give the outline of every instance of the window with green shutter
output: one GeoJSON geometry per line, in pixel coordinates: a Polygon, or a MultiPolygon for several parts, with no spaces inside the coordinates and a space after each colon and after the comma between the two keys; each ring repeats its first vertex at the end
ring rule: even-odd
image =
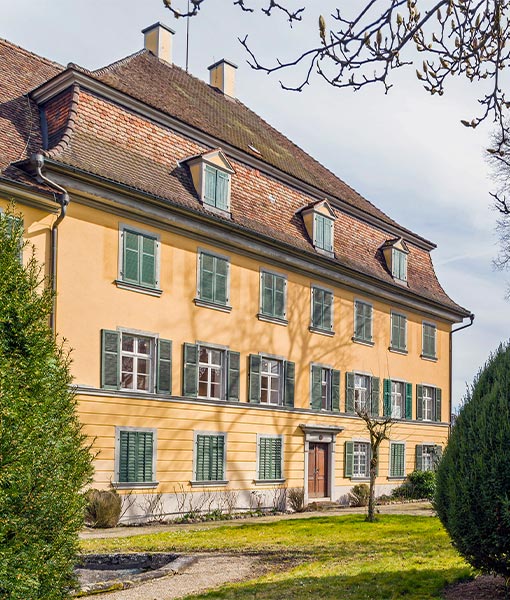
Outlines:
{"type": "Polygon", "coordinates": [[[229,262],[228,258],[220,257],[203,251],[199,253],[199,274],[198,299],[204,302],[223,306],[227,306],[228,302],[229,272],[229,262]]]}
{"type": "Polygon", "coordinates": [[[327,252],[333,253],[333,233],[334,221],[322,214],[318,213],[314,213],[314,246],[327,252]]]}
{"type": "Polygon", "coordinates": [[[195,440],[196,447],[195,452],[196,456],[195,469],[195,481],[223,481],[225,476],[225,434],[197,434],[195,440]]]}
{"type": "Polygon", "coordinates": [[[355,300],[354,331],[354,340],[368,343],[372,343],[372,305],[359,300],[355,300]]]}
{"type": "Polygon", "coordinates": [[[204,194],[203,198],[204,204],[226,211],[229,210],[229,183],[230,175],[210,165],[205,165],[204,172],[204,194]]]}
{"type": "Polygon", "coordinates": [[[407,254],[404,252],[396,248],[392,248],[392,274],[394,278],[402,282],[407,282],[407,254]]]}
{"type": "Polygon", "coordinates": [[[154,439],[155,435],[154,431],[141,430],[121,429],[118,433],[118,483],[133,483],[154,482],[155,478],[154,451],[154,439]]]}
{"type": "Polygon", "coordinates": [[[260,282],[260,312],[259,316],[272,318],[279,320],[285,320],[286,316],[286,290],[287,282],[285,277],[271,272],[262,271],[260,282]]]}
{"type": "Polygon", "coordinates": [[[311,396],[310,403],[312,410],[322,410],[339,412],[340,408],[340,371],[319,365],[311,364],[311,384],[310,388],[311,396]]]}
{"type": "Polygon", "coordinates": [[[260,436],[258,446],[258,480],[277,480],[282,479],[282,447],[283,445],[281,437],[264,436],[260,436]]]}
{"type": "Polygon", "coordinates": [[[391,340],[390,345],[391,349],[396,351],[405,352],[407,348],[406,344],[407,342],[407,319],[405,315],[393,312],[391,314],[391,340]]]}
{"type": "Polygon", "coordinates": [[[122,256],[121,279],[124,282],[144,287],[153,288],[157,287],[157,258],[158,242],[157,237],[147,234],[135,231],[125,227],[122,232],[122,256]]]}
{"type": "Polygon", "coordinates": [[[311,309],[311,329],[327,332],[333,332],[333,292],[314,286],[312,287],[311,300],[312,304],[311,309]]]}
{"type": "Polygon", "coordinates": [[[422,341],[423,345],[422,352],[422,356],[426,358],[436,358],[436,326],[432,324],[424,322],[422,327],[422,341]]]}
{"type": "Polygon", "coordinates": [[[390,477],[400,478],[404,478],[406,474],[405,471],[405,443],[391,442],[390,445],[390,477]]]}

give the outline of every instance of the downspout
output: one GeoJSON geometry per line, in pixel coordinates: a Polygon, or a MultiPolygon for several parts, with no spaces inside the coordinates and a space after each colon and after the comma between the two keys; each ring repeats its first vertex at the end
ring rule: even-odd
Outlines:
{"type": "Polygon", "coordinates": [[[453,393],[452,388],[453,384],[452,365],[453,332],[454,333],[472,326],[474,321],[475,316],[472,312],[469,316],[470,322],[455,329],[452,329],[449,334],[449,388],[450,386],[449,395],[449,435],[451,432],[451,428],[452,424],[451,421],[453,402],[453,393]]]}
{"type": "Polygon", "coordinates": [[[44,156],[38,152],[31,157],[31,162],[35,167],[38,183],[45,183],[60,192],[54,196],[60,207],[60,213],[51,228],[50,249],[50,276],[53,295],[53,304],[50,316],[50,326],[54,334],[56,333],[57,283],[57,261],[58,239],[58,226],[65,217],[70,200],[68,193],[63,187],[46,177],[42,172],[44,165],[44,156]]]}

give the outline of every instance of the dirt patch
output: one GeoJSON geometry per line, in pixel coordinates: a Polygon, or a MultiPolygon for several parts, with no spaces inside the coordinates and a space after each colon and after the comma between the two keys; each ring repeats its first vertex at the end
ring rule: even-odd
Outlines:
{"type": "Polygon", "coordinates": [[[486,575],[484,576],[479,576],[474,580],[457,584],[450,586],[445,590],[444,595],[445,600],[505,600],[505,582],[503,578],[486,575]]]}

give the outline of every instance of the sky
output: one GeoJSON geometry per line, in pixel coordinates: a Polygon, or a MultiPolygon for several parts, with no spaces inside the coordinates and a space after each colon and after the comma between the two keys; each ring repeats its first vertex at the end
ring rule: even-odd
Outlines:
{"type": "MultiPolygon", "coordinates": [[[[301,94],[281,89],[280,77],[289,85],[300,83],[299,73],[286,72],[269,75],[249,68],[247,55],[237,38],[248,34],[249,45],[264,64],[274,64],[275,58],[290,59],[318,40],[317,13],[311,11],[308,18],[290,28],[283,17],[244,13],[229,0],[206,0],[203,10],[190,22],[189,71],[207,82],[207,67],[223,57],[237,64],[236,95],[244,103],[403,226],[438,244],[432,256],[438,278],[449,296],[475,314],[474,326],[453,335],[453,403],[457,406],[476,373],[499,343],[510,338],[509,302],[504,299],[510,275],[493,270],[492,262],[498,251],[495,229],[497,214],[491,207],[490,191],[494,189],[484,156],[493,124],[487,123],[475,130],[464,128],[459,121],[477,115],[478,88],[460,80],[451,81],[444,96],[429,96],[420,86],[412,67],[393,76],[394,86],[386,96],[380,86],[357,91],[333,89],[316,76],[301,94]]],[[[89,0],[85,3],[71,0],[0,0],[0,36],[36,53],[63,64],[73,62],[90,69],[101,67],[143,48],[142,29],[160,20],[175,30],[173,60],[178,66],[185,66],[186,20],[173,18],[160,0],[89,0]]],[[[324,0],[320,3],[328,25],[332,20],[329,16],[337,2],[324,0]]],[[[255,0],[250,4],[261,6],[267,2],[255,0]]]]}

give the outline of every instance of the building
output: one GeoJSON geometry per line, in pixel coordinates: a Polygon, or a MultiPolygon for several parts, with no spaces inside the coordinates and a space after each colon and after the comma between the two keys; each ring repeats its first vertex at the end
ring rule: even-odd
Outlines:
{"type": "Polygon", "coordinates": [[[376,493],[388,492],[413,469],[430,469],[448,436],[451,407],[450,328],[471,314],[448,297],[436,278],[430,256],[434,244],[398,224],[235,99],[235,66],[223,59],[210,67],[210,84],[202,82],[171,63],[172,31],[159,23],[144,30],[145,49],[93,73],[74,64],[64,67],[0,40],[0,169],[0,197],[3,207],[13,198],[22,212],[27,240],[33,243],[58,292],[51,324],[73,347],[73,368],[81,420],[96,449],[94,487],[115,486],[125,497],[128,519],[156,511],[176,512],[199,506],[270,506],[281,502],[285,488],[304,488],[305,500],[329,498],[340,501],[355,483],[368,480],[369,438],[358,410],[395,417],[390,440],[382,445],[376,493]]]}

